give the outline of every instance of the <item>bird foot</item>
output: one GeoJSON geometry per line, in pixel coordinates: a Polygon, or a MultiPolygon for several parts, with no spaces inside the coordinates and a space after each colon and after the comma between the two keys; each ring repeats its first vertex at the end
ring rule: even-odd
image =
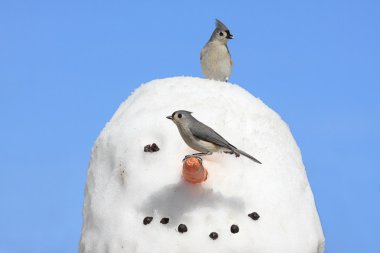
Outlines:
{"type": "Polygon", "coordinates": [[[183,158],[182,162],[183,162],[187,159],[191,157],[194,157],[198,159],[201,164],[202,164],[203,159],[198,155],[187,155],[183,158]]]}
{"type": "Polygon", "coordinates": [[[223,152],[229,154],[233,155],[233,154],[237,157],[241,156],[240,155],[239,153],[231,151],[225,151],[223,152]]]}

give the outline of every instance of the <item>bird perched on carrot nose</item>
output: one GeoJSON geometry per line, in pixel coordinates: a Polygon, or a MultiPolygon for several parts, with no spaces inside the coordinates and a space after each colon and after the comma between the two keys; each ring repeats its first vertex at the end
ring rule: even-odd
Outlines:
{"type": "Polygon", "coordinates": [[[202,71],[206,78],[221,81],[228,81],[230,75],[232,70],[232,62],[230,53],[227,44],[229,40],[234,38],[227,27],[223,24],[220,20],[216,19],[216,27],[213,32],[209,40],[203,48],[202,48],[200,57],[201,61],[202,71]]]}
{"type": "Polygon", "coordinates": [[[243,151],[238,149],[227,141],[220,135],[211,128],[194,118],[189,111],[181,110],[174,112],[171,116],[167,116],[167,118],[173,121],[176,125],[179,131],[181,136],[188,146],[195,150],[202,152],[198,153],[192,155],[198,156],[211,155],[213,152],[222,151],[226,153],[235,154],[237,157],[241,155],[245,156],[250,159],[257,163],[261,164],[261,162],[255,158],[243,151]]]}

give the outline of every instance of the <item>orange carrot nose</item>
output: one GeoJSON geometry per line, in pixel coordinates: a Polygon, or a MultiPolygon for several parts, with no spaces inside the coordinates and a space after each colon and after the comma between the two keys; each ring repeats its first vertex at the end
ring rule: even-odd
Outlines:
{"type": "Polygon", "coordinates": [[[206,180],[207,178],[208,173],[206,169],[202,164],[201,160],[193,156],[186,158],[183,163],[183,168],[182,173],[185,180],[193,184],[200,183],[206,180]]]}

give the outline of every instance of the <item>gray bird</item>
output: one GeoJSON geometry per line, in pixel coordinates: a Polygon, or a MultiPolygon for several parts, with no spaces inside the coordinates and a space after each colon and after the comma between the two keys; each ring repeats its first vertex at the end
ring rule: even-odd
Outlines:
{"type": "Polygon", "coordinates": [[[227,44],[228,40],[234,38],[227,27],[220,21],[216,18],[216,27],[206,45],[202,48],[200,57],[203,74],[204,74],[206,78],[221,81],[228,81],[232,68],[232,62],[230,53],[228,49],[227,44]]]}
{"type": "Polygon", "coordinates": [[[245,156],[256,162],[261,164],[262,163],[255,158],[243,151],[238,149],[227,141],[220,135],[211,128],[194,118],[189,111],[181,110],[175,112],[170,116],[165,117],[171,120],[175,123],[185,143],[193,149],[201,152],[192,155],[199,156],[210,155],[214,152],[221,151],[231,154],[235,154],[237,157],[241,155],[245,156]]]}

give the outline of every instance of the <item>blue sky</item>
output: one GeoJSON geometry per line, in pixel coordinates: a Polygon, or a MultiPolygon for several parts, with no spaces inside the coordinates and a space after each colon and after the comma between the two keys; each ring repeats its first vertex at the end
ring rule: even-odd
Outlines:
{"type": "Polygon", "coordinates": [[[288,123],[301,150],[318,209],[326,239],[326,252],[380,252],[380,100],[380,1],[199,1],[33,1],[1,0],[0,5],[0,205],[0,253],[27,253],[76,252],[80,235],[82,204],[88,163],[92,146],[101,130],[119,106],[140,84],[154,79],[181,75],[202,76],[199,61],[199,53],[214,27],[214,17],[222,20],[237,38],[228,44],[235,64],[230,81],[239,84],[273,108],[288,123]]]}

